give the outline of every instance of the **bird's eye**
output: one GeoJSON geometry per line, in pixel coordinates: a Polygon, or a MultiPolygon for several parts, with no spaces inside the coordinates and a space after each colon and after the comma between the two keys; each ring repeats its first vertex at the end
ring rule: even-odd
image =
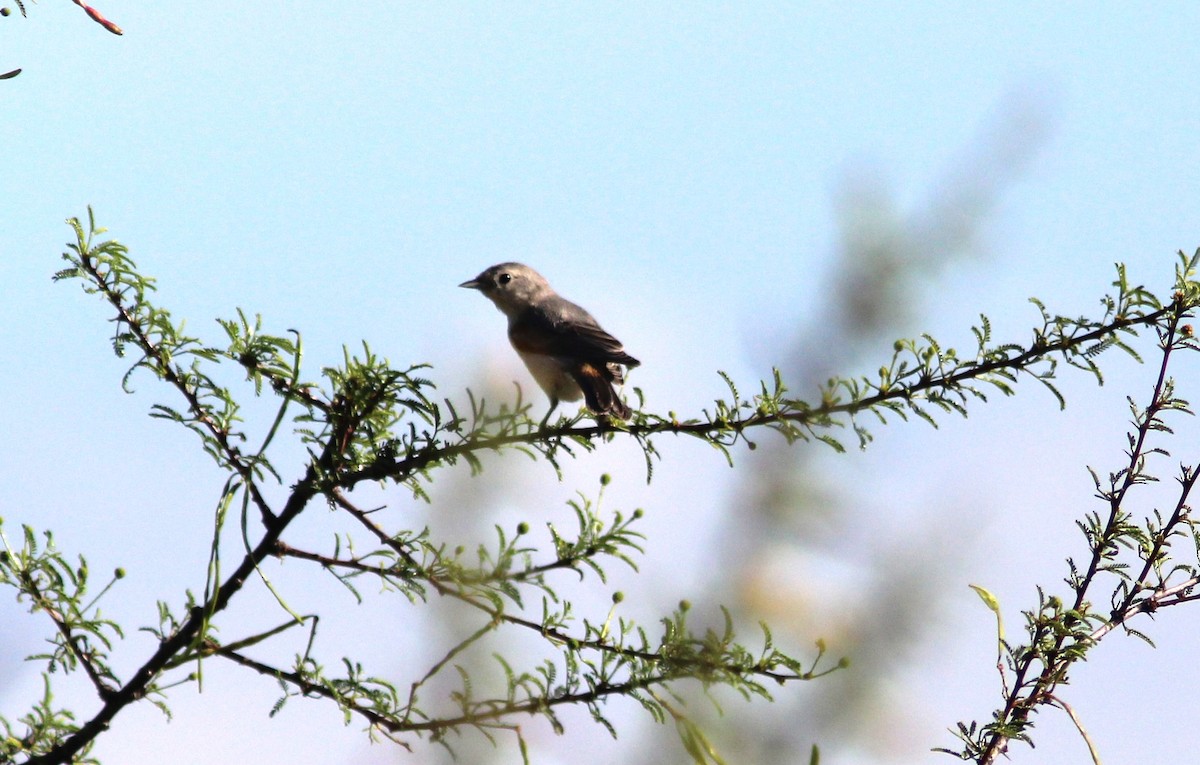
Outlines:
{"type": "Polygon", "coordinates": [[[513,278],[511,274],[507,273],[502,273],[498,278],[498,283],[501,285],[505,285],[509,283],[513,278]]]}

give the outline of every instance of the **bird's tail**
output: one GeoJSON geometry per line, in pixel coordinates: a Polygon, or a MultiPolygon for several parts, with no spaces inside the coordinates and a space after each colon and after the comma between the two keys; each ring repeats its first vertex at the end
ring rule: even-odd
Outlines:
{"type": "Polygon", "coordinates": [[[612,369],[607,365],[603,368],[585,362],[572,371],[572,375],[583,393],[586,405],[593,413],[610,415],[626,421],[632,416],[632,411],[620,397],[613,384],[623,380],[619,367],[612,369]]]}

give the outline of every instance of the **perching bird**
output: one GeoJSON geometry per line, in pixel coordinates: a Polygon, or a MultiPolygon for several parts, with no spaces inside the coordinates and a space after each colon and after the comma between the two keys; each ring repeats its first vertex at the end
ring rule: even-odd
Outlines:
{"type": "Polygon", "coordinates": [[[458,286],[478,290],[508,317],[508,335],[511,343],[549,399],[551,406],[542,422],[543,427],[560,401],[577,401],[582,397],[591,411],[600,415],[611,415],[626,421],[632,413],[613,387],[624,382],[623,365],[630,369],[641,363],[625,352],[622,343],[605,331],[585,309],[559,296],[539,273],[524,264],[509,262],[493,266],[458,286]]]}

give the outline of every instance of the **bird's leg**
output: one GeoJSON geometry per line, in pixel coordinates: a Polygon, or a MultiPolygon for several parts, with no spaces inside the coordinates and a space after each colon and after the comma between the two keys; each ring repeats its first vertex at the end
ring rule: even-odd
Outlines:
{"type": "Polygon", "coordinates": [[[539,430],[544,431],[547,429],[547,425],[550,417],[557,407],[559,403],[559,399],[556,397],[551,397],[550,402],[550,407],[543,418],[539,426],[539,430]]]}

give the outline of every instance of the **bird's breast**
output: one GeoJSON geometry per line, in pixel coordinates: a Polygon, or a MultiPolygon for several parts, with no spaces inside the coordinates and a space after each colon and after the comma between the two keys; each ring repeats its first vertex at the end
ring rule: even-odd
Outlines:
{"type": "Polygon", "coordinates": [[[524,351],[514,343],[517,352],[538,384],[549,397],[565,401],[576,401],[582,398],[582,391],[568,371],[568,362],[563,359],[543,354],[524,351]]]}

